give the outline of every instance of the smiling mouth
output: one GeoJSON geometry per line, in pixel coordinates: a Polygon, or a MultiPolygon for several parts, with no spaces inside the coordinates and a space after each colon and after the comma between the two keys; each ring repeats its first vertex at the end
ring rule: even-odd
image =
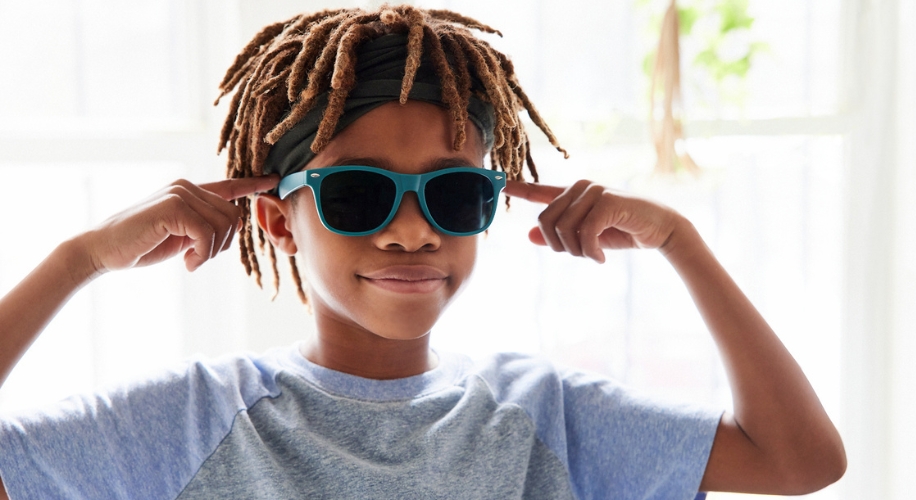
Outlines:
{"type": "Polygon", "coordinates": [[[372,285],[391,292],[409,294],[431,293],[445,286],[448,277],[446,273],[436,268],[429,266],[393,266],[358,275],[367,282],[372,285]]]}

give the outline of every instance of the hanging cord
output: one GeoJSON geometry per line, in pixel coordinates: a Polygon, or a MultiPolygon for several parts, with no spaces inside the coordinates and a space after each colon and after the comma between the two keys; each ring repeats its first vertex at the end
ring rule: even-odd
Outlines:
{"type": "Polygon", "coordinates": [[[679,18],[675,0],[671,0],[662,22],[660,37],[652,72],[650,92],[650,115],[649,119],[652,136],[657,155],[655,173],[672,174],[681,169],[696,175],[700,173],[700,168],[686,151],[682,120],[683,108],[681,93],[679,45],[679,18]],[[659,90],[661,90],[661,113],[657,112],[659,90]],[[675,105],[679,115],[675,118],[675,105]]]}

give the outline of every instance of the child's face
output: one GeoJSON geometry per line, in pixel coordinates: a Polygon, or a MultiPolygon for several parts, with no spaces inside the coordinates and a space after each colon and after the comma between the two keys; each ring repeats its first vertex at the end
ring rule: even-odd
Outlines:
{"type": "MultiPolygon", "coordinates": [[[[394,218],[388,226],[369,236],[343,236],[327,230],[320,222],[311,190],[303,188],[285,207],[288,214],[286,224],[295,247],[280,247],[298,254],[302,272],[309,285],[311,302],[320,332],[340,331],[367,332],[389,339],[416,339],[428,333],[446,307],[464,285],[475,264],[477,236],[456,237],[437,232],[423,216],[415,193],[406,193],[394,218]]],[[[454,126],[447,111],[437,105],[409,100],[406,106],[393,102],[382,105],[358,119],[338,134],[308,165],[308,169],[342,165],[365,165],[389,169],[395,172],[417,174],[454,166],[482,166],[485,152],[479,131],[470,123],[466,127],[467,141],[462,150],[453,151],[454,126]]]]}

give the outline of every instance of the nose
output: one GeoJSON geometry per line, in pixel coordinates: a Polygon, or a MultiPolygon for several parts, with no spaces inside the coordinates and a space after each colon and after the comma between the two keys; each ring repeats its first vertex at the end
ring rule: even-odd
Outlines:
{"type": "Polygon", "coordinates": [[[409,192],[404,195],[392,221],[384,228],[375,234],[376,244],[379,248],[387,250],[401,250],[411,252],[422,251],[435,251],[441,246],[441,236],[431,225],[422,212],[417,195],[413,192],[409,192]]]}

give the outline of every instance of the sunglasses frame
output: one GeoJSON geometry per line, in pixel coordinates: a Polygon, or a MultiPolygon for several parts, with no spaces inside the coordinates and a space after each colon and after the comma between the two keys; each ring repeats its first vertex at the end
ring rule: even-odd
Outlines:
{"type": "Polygon", "coordinates": [[[506,186],[506,178],[503,172],[476,167],[452,167],[421,174],[403,174],[375,167],[354,165],[319,168],[297,172],[283,178],[278,187],[279,197],[283,199],[302,187],[308,186],[312,191],[319,217],[323,226],[334,233],[349,236],[363,236],[375,233],[386,227],[394,217],[406,192],[413,192],[417,194],[420,207],[427,221],[439,232],[454,236],[469,236],[485,231],[493,221],[498,205],[497,201],[500,191],[506,186]],[[346,171],[360,171],[376,173],[392,180],[396,187],[396,195],[390,212],[382,224],[372,230],[359,232],[343,231],[332,227],[327,223],[319,200],[321,182],[331,174],[346,171]],[[460,233],[444,229],[434,220],[429,211],[424,193],[427,182],[443,175],[464,172],[478,174],[489,179],[493,188],[494,203],[487,223],[484,227],[476,231],[460,233]]]}

